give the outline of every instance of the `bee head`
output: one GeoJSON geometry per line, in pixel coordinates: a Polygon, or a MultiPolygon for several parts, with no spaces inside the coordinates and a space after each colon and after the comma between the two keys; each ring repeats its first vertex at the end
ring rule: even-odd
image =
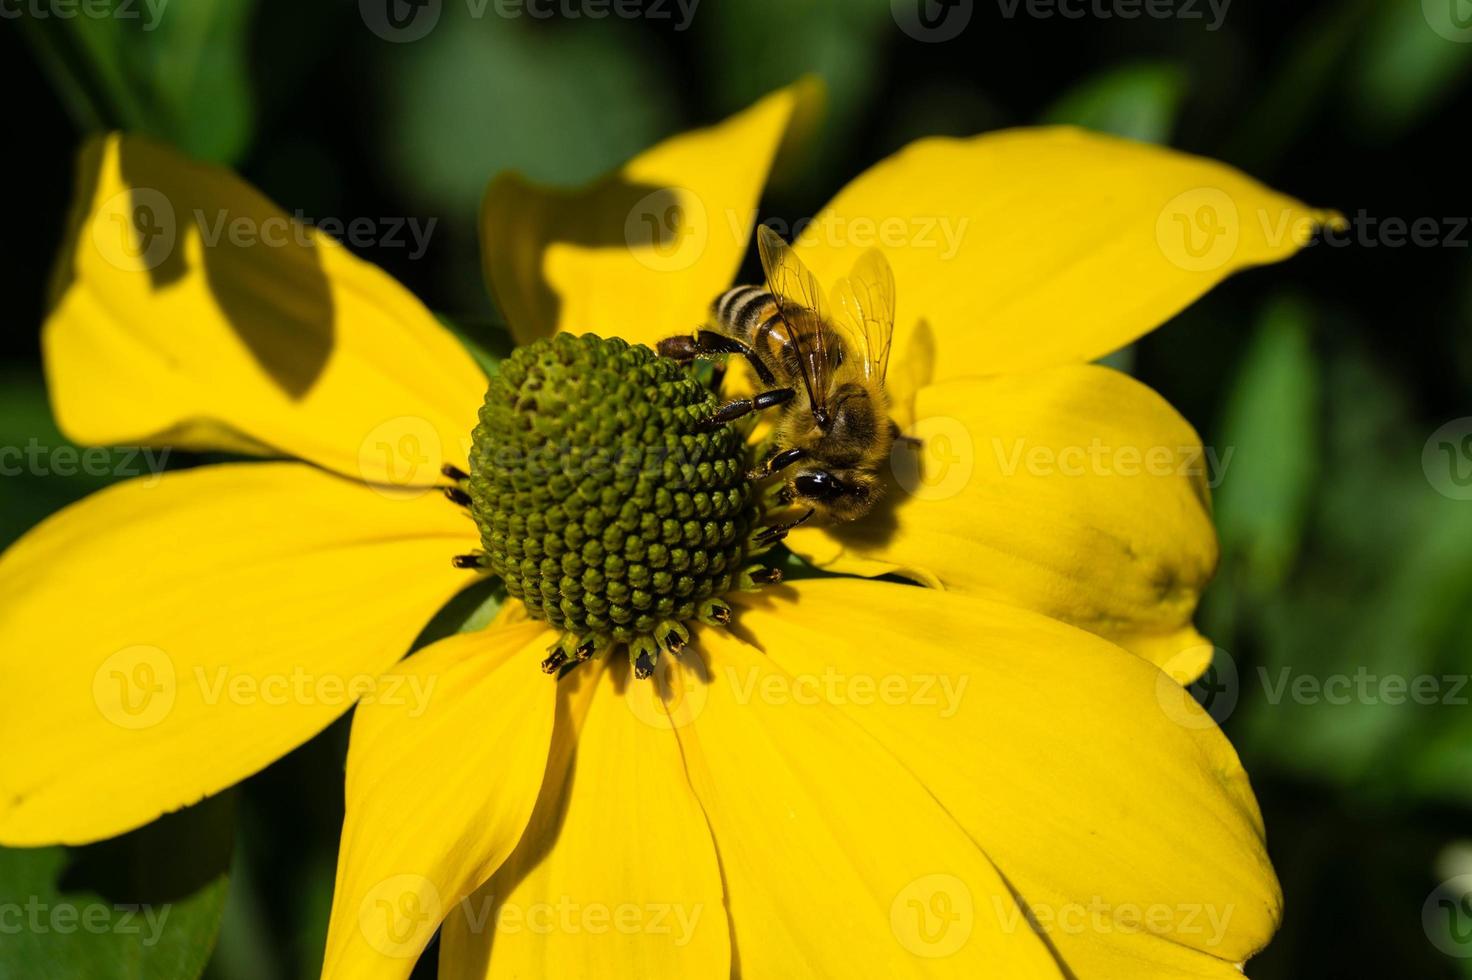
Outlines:
{"type": "Polygon", "coordinates": [[[854,520],[868,512],[882,492],[882,483],[874,474],[858,469],[825,470],[821,469],[807,469],[796,474],[789,485],[795,498],[810,504],[831,521],[838,523],[854,520]]]}

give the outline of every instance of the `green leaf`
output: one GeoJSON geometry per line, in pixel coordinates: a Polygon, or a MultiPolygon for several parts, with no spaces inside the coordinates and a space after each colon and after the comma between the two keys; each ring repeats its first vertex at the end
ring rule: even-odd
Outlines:
{"type": "Polygon", "coordinates": [[[1266,171],[1314,122],[1313,118],[1346,74],[1345,64],[1376,0],[1344,0],[1320,7],[1311,13],[1284,48],[1288,52],[1254,107],[1239,114],[1236,131],[1217,155],[1255,173],[1266,171]]]}
{"type": "MultiPolygon", "coordinates": [[[[1417,123],[1444,102],[1465,79],[1472,66],[1472,45],[1444,37],[1431,26],[1420,2],[1401,0],[1383,0],[1364,32],[1358,57],[1351,61],[1350,98],[1355,126],[1365,132],[1391,137],[1417,123]]],[[[1435,0],[1443,6],[1458,4],[1463,0],[1435,0]]]]}
{"type": "Polygon", "coordinates": [[[1296,556],[1318,468],[1320,379],[1310,341],[1310,308],[1295,298],[1281,298],[1268,307],[1240,367],[1227,402],[1218,458],[1224,462],[1222,482],[1215,495],[1215,514],[1227,565],[1238,564],[1241,581],[1254,591],[1274,590],[1283,580],[1296,556]]]}
{"type": "Polygon", "coordinates": [[[468,586],[453,598],[435,615],[412,644],[411,651],[417,651],[439,640],[459,633],[474,632],[486,627],[506,600],[505,588],[497,577],[487,577],[468,586]]]}
{"type": "Polygon", "coordinates": [[[1186,76],[1175,64],[1151,63],[1121,67],[1093,77],[1065,93],[1044,113],[1043,121],[1052,124],[1071,124],[1147,142],[1168,144],[1186,91],[1186,76]]]}
{"type": "Polygon", "coordinates": [[[155,102],[159,133],[193,157],[220,162],[237,162],[249,147],[253,130],[254,104],[247,63],[247,42],[256,0],[191,0],[170,5],[150,37],[130,36],[128,49],[155,102]]]}
{"type": "Polygon", "coordinates": [[[441,313],[435,315],[440,323],[452,332],[488,376],[493,375],[498,369],[499,364],[515,347],[508,327],[498,311],[493,310],[487,317],[454,317],[441,313]]]}
{"type": "Polygon", "coordinates": [[[825,83],[821,136],[810,144],[811,157],[797,172],[773,174],[776,182],[788,181],[820,201],[836,189],[821,180],[821,175],[853,165],[844,159],[848,139],[872,105],[881,75],[879,61],[884,43],[894,38],[896,27],[888,3],[863,0],[748,0],[744,2],[701,5],[693,21],[704,56],[700,61],[714,87],[718,104],[726,113],[740,110],[774,89],[812,73],[825,83]]]}
{"type": "Polygon", "coordinates": [[[1437,492],[1418,463],[1428,431],[1410,418],[1406,397],[1367,354],[1336,357],[1326,375],[1324,459],[1331,462],[1333,477],[1318,484],[1305,554],[1313,555],[1279,591],[1267,597],[1259,625],[1262,661],[1241,676],[1255,690],[1244,698],[1239,742],[1253,771],[1279,769],[1310,779],[1350,785],[1362,794],[1392,800],[1412,796],[1472,803],[1472,785],[1466,778],[1472,734],[1472,692],[1464,680],[1472,671],[1472,564],[1472,507],[1437,492]]]}
{"type": "Polygon", "coordinates": [[[420,203],[453,223],[473,227],[485,185],[496,172],[509,169],[541,181],[570,185],[590,181],[650,145],[675,128],[670,89],[657,71],[657,60],[636,45],[626,26],[610,21],[543,24],[527,18],[470,18],[463,5],[445,4],[440,22],[426,37],[398,48],[386,63],[387,150],[402,185],[420,196],[420,203]]]}
{"type": "Polygon", "coordinates": [[[63,437],[54,424],[43,384],[36,373],[13,371],[0,374],[0,547],[6,546],[48,515],[121,478],[156,474],[168,455],[162,450],[80,448],[63,437]]]}
{"type": "Polygon", "coordinates": [[[142,132],[172,144],[195,157],[225,163],[239,161],[249,146],[253,131],[254,106],[247,65],[248,28],[257,0],[192,0],[188,3],[162,3],[145,0],[89,0],[89,9],[106,5],[107,16],[23,18],[26,34],[80,127],[85,130],[122,129],[142,132]]]}
{"type": "Polygon", "coordinates": [[[163,818],[130,834],[84,847],[0,848],[0,909],[8,910],[0,953],[0,977],[85,977],[91,980],[184,980],[200,976],[213,947],[224,907],[234,827],[233,800],[228,793],[163,818]]]}

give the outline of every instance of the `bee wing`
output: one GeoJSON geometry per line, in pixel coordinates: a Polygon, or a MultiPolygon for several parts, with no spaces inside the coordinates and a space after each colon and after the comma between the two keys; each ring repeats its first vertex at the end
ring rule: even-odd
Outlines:
{"type": "Polygon", "coordinates": [[[862,341],[857,347],[864,352],[866,376],[882,384],[885,379],[892,342],[895,317],[895,285],[892,270],[879,249],[870,248],[857,260],[849,277],[834,284],[834,305],[838,312],[838,321],[851,337],[857,336],[862,341]]]}
{"type": "Polygon", "coordinates": [[[817,279],[801,262],[787,243],[768,226],[757,225],[758,248],[769,291],[777,301],[778,309],[796,351],[805,387],[815,414],[821,418],[827,415],[829,355],[825,349],[823,324],[828,323],[817,279]],[[816,323],[804,324],[804,317],[816,317],[816,323]]]}
{"type": "Polygon", "coordinates": [[[863,364],[866,377],[872,377],[873,373],[868,336],[864,328],[861,302],[858,298],[856,285],[848,278],[840,278],[833,285],[830,295],[830,300],[834,313],[832,323],[845,344],[847,356],[860,358],[863,364]]]}

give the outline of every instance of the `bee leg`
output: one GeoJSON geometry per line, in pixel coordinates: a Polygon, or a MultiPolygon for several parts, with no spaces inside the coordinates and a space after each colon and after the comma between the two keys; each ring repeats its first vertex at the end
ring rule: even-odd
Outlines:
{"type": "Polygon", "coordinates": [[[806,452],[798,447],[778,452],[770,456],[761,464],[746,475],[748,480],[760,480],[773,475],[793,463],[807,456],[806,452]]]}
{"type": "Polygon", "coordinates": [[[755,543],[760,546],[771,545],[783,540],[789,531],[801,525],[811,518],[815,512],[814,508],[809,507],[801,516],[790,522],[768,526],[759,532],[755,538],[755,543]]]}
{"type": "Polygon", "coordinates": [[[905,435],[897,424],[891,419],[889,423],[892,441],[904,443],[914,448],[918,449],[922,444],[922,440],[912,436],[905,435]]]}
{"type": "Polygon", "coordinates": [[[754,398],[737,398],[721,407],[709,417],[696,425],[697,430],[706,431],[715,427],[741,418],[755,411],[759,411],[782,404],[790,400],[796,394],[792,388],[779,388],[757,394],[754,398]]]}
{"type": "Polygon", "coordinates": [[[708,358],[726,354],[739,354],[749,362],[759,378],[766,384],[773,385],[777,382],[771,370],[750,347],[738,340],[707,329],[700,329],[694,337],[681,335],[664,339],[657,344],[658,354],[683,362],[699,357],[708,358]]]}

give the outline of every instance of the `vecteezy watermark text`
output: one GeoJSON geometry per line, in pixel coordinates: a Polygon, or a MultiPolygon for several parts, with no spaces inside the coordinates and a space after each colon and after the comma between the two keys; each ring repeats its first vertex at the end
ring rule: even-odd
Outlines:
{"type": "Polygon", "coordinates": [[[493,896],[473,896],[462,900],[458,907],[472,933],[479,935],[490,929],[503,934],[527,933],[540,936],[586,934],[650,935],[667,937],[672,946],[682,948],[692,941],[703,912],[703,904],[697,903],[620,901],[616,902],[580,901],[564,894],[555,900],[526,903],[499,901],[493,896]]]}
{"type": "Polygon", "coordinates": [[[89,934],[140,935],[142,947],[152,947],[158,943],[171,910],[171,904],[155,906],[150,904],[90,902],[79,904],[70,902],[50,903],[41,900],[40,896],[30,895],[25,902],[0,902],[0,936],[28,933],[36,935],[52,934],[71,935],[79,932],[89,934]]]}
{"type": "MultiPolygon", "coordinates": [[[[474,20],[481,20],[489,13],[503,19],[529,18],[539,20],[602,20],[606,19],[637,20],[671,24],[675,32],[689,29],[700,0],[464,0],[466,16],[474,20]]],[[[359,11],[364,24],[381,39],[396,43],[407,43],[425,38],[438,24],[444,8],[443,0],[359,0],[359,11]]]]}
{"type": "Polygon", "coordinates": [[[0,0],[0,18],[9,19],[28,17],[38,20],[69,20],[79,17],[91,20],[141,20],[141,31],[152,32],[157,26],[170,0],[0,0]]]}
{"type": "Polygon", "coordinates": [[[23,445],[0,446],[0,477],[32,476],[37,477],[74,477],[79,476],[102,477],[132,477],[148,475],[150,485],[158,480],[163,471],[170,452],[169,448],[131,447],[92,447],[82,448],[69,445],[47,445],[33,436],[23,445]]]}
{"type": "Polygon", "coordinates": [[[1214,447],[1194,445],[1166,446],[1115,445],[1096,437],[1087,445],[1056,446],[1032,443],[1021,437],[1009,442],[993,436],[992,446],[1001,476],[1010,477],[1020,472],[1039,477],[1061,476],[1066,477],[1099,476],[1104,477],[1169,476],[1204,477],[1211,488],[1220,484],[1233,455],[1233,446],[1218,453],[1214,447]]]}
{"type": "Polygon", "coordinates": [[[1221,28],[1232,0],[996,0],[1003,18],[1013,19],[1021,15],[1032,19],[1045,20],[1056,18],[1071,20],[1135,20],[1139,19],[1162,20],[1203,21],[1205,30],[1211,33],[1221,28]]]}
{"type": "MultiPolygon", "coordinates": [[[[1223,25],[1231,0],[996,0],[998,14],[1005,20],[1024,18],[1043,21],[1056,20],[1172,20],[1203,23],[1206,31],[1214,32],[1223,25]]],[[[916,40],[928,43],[942,43],[957,38],[971,22],[976,11],[976,0],[890,0],[892,18],[903,32],[916,40]]]]}
{"type": "Polygon", "coordinates": [[[361,249],[409,249],[409,258],[415,261],[424,255],[439,219],[400,216],[311,219],[299,209],[290,216],[283,214],[239,214],[226,209],[193,208],[180,214],[169,196],[155,188],[138,187],[116,193],[101,205],[91,225],[91,243],[107,262],[126,271],[153,270],[173,255],[180,242],[181,224],[193,223],[203,247],[210,250],[223,244],[237,248],[280,248],[346,244],[361,249]]]}

